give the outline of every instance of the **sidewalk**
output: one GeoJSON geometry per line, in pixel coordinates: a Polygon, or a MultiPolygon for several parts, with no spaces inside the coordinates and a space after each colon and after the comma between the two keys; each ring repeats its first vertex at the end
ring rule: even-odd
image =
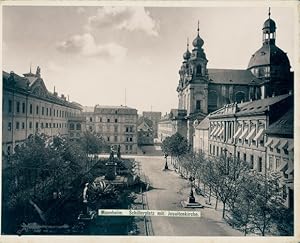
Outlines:
{"type": "MultiPolygon", "coordinates": [[[[196,201],[197,202],[198,202],[205,207],[201,209],[202,217],[208,218],[211,220],[218,222],[218,223],[223,229],[230,227],[232,232],[232,235],[237,236],[243,236],[243,232],[240,231],[231,227],[222,217],[223,211],[223,204],[219,199],[218,202],[217,209],[215,209],[216,200],[215,196],[211,196],[210,201],[210,206],[208,203],[207,205],[209,193],[209,188],[207,187],[205,191],[206,196],[198,195],[195,191],[195,187],[197,188],[197,183],[194,184],[196,184],[193,190],[196,201]]],[[[170,171],[179,177],[182,177],[179,173],[175,171],[175,167],[170,163],[169,165],[169,169],[173,171],[170,171]]],[[[188,193],[190,190],[190,186],[187,186],[185,191],[187,191],[185,193],[188,197],[189,193],[188,193]]],[[[201,192],[203,192],[203,184],[201,184],[201,192]]],[[[188,185],[190,185],[190,183],[188,179],[184,179],[187,181],[188,185]]]]}

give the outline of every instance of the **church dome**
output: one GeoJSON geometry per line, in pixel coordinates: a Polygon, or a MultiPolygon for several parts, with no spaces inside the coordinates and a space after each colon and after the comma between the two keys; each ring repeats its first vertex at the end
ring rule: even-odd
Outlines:
{"type": "Polygon", "coordinates": [[[268,19],[264,22],[263,29],[263,30],[268,29],[270,33],[271,33],[275,32],[276,28],[276,26],[275,21],[270,18],[268,19]]]}
{"type": "Polygon", "coordinates": [[[194,40],[193,43],[192,43],[194,47],[201,48],[202,47],[204,43],[203,39],[199,36],[199,32],[197,36],[194,40]]]}
{"type": "Polygon", "coordinates": [[[286,66],[290,67],[290,63],[286,53],[279,48],[275,45],[263,45],[260,49],[255,52],[250,59],[248,66],[248,70],[254,67],[263,66],[268,66],[272,65],[279,66],[286,66]]]}

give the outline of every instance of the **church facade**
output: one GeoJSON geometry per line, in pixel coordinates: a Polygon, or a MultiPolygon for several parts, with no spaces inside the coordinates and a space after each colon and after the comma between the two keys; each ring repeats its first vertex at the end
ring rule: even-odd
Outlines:
{"type": "MultiPolygon", "coordinates": [[[[183,62],[179,71],[179,82],[177,87],[178,99],[178,110],[187,114],[183,117],[174,118],[182,120],[179,124],[183,124],[186,128],[178,128],[173,130],[187,131],[185,136],[191,146],[193,146],[194,126],[195,121],[199,122],[210,113],[222,107],[227,104],[245,102],[264,98],[288,93],[293,87],[293,74],[290,70],[290,64],[286,53],[276,46],[275,42],[276,38],[276,24],[270,17],[270,12],[269,17],[264,23],[262,31],[263,39],[262,47],[251,56],[248,67],[244,70],[240,69],[211,69],[207,68],[208,59],[203,48],[204,42],[199,33],[199,24],[198,22],[197,37],[192,41],[193,48],[190,53],[188,42],[186,51],[183,55],[183,62]]],[[[160,131],[159,137],[165,137],[160,131]]]]}

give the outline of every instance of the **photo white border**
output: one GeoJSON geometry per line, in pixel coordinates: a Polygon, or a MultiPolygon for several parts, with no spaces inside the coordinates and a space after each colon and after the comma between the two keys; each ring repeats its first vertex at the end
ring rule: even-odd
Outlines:
{"type": "MultiPolygon", "coordinates": [[[[300,118],[299,104],[300,98],[298,97],[300,93],[298,90],[300,88],[299,71],[300,58],[299,51],[299,41],[300,37],[299,24],[300,2],[296,1],[271,0],[251,1],[244,0],[236,1],[203,1],[199,0],[191,1],[127,1],[72,1],[63,0],[59,1],[54,0],[50,1],[36,0],[28,1],[0,0],[0,16],[2,21],[2,6],[23,6],[27,5],[36,6],[105,6],[109,5],[120,6],[143,6],[152,7],[156,6],[161,7],[267,7],[293,7],[295,20],[294,35],[294,61],[293,65],[294,73],[294,86],[295,102],[294,145],[295,150],[294,155],[294,171],[298,173],[294,173],[294,213],[295,217],[294,226],[294,236],[290,237],[263,237],[259,236],[251,237],[232,237],[228,236],[224,237],[180,236],[92,236],[71,236],[67,235],[63,236],[12,236],[0,235],[0,243],[33,242],[31,243],[58,242],[70,243],[85,242],[113,242],[127,243],[140,242],[138,243],[151,242],[178,243],[184,241],[195,243],[203,242],[208,243],[213,243],[217,242],[228,243],[253,242],[292,243],[300,242],[300,215],[299,208],[300,200],[299,195],[300,191],[300,177],[299,172],[300,168],[299,159],[299,150],[300,146],[299,139],[300,123],[297,118],[300,118]]],[[[2,53],[2,23],[0,27],[1,34],[0,49],[2,53]]],[[[2,68],[2,55],[0,64],[2,68]]],[[[2,111],[2,101],[0,107],[2,111]]],[[[2,98],[2,89],[0,96],[2,98]]],[[[2,201],[0,199],[0,206],[2,201]]],[[[2,127],[2,118],[1,125],[2,127]]]]}

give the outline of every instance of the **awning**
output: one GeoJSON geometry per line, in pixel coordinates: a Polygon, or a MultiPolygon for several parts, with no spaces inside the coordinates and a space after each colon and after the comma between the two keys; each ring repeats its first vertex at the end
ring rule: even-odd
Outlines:
{"type": "Polygon", "coordinates": [[[262,136],[264,135],[265,129],[262,128],[260,129],[259,130],[255,137],[254,138],[255,141],[257,141],[261,140],[262,136]]]}
{"type": "Polygon", "coordinates": [[[274,139],[268,138],[267,142],[266,142],[265,146],[268,146],[272,144],[273,140],[274,139]]]}
{"type": "Polygon", "coordinates": [[[240,126],[235,134],[234,133],[233,139],[238,138],[236,137],[240,136],[241,132],[242,132],[242,128],[240,126]]]}
{"type": "Polygon", "coordinates": [[[280,140],[278,139],[274,139],[274,140],[271,146],[273,148],[277,148],[279,146],[280,142],[280,140]]]}
{"type": "Polygon", "coordinates": [[[278,169],[276,170],[281,171],[286,171],[286,170],[288,166],[288,161],[286,160],[282,160],[280,165],[278,169]]]}
{"type": "Polygon", "coordinates": [[[246,136],[248,132],[248,129],[245,129],[239,138],[240,139],[244,139],[246,136]]]}
{"type": "Polygon", "coordinates": [[[247,140],[251,140],[254,136],[255,132],[255,128],[253,128],[250,132],[246,138],[247,140]]]}
{"type": "Polygon", "coordinates": [[[213,136],[213,134],[217,129],[219,127],[214,127],[211,132],[210,135],[213,136]]]}
{"type": "Polygon", "coordinates": [[[224,131],[224,127],[220,128],[222,129],[217,133],[217,136],[220,136],[224,131]]]}
{"type": "Polygon", "coordinates": [[[289,145],[287,149],[289,151],[295,150],[294,149],[294,143],[292,142],[290,143],[289,144],[289,145]]]}
{"type": "Polygon", "coordinates": [[[286,169],[285,174],[290,174],[294,171],[294,167],[293,166],[289,166],[287,170],[286,169]]]}
{"type": "Polygon", "coordinates": [[[212,134],[212,136],[216,136],[217,133],[218,135],[218,133],[221,129],[221,127],[218,127],[216,131],[212,134]]]}
{"type": "Polygon", "coordinates": [[[280,149],[286,149],[288,146],[288,141],[286,140],[281,140],[280,145],[277,147],[280,149]]]}

